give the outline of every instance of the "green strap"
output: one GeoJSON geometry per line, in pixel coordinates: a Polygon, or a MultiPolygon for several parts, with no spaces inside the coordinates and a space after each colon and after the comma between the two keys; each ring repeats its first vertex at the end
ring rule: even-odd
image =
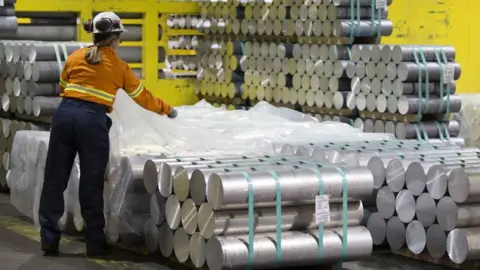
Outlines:
{"type": "MultiPolygon", "coordinates": [[[[322,224],[318,224],[318,242],[317,259],[319,263],[321,263],[323,259],[324,247],[324,237],[323,239],[324,231],[324,227],[323,222],[322,224]]],[[[319,195],[324,195],[324,183],[320,171],[312,168],[311,170],[316,174],[318,181],[319,195]]]]}
{"type": "Polygon", "coordinates": [[[242,55],[245,55],[245,45],[243,41],[239,41],[241,47],[242,53],[242,55]]]}
{"type": "Polygon", "coordinates": [[[429,139],[425,128],[422,122],[418,124],[413,124],[416,134],[418,142],[419,141],[428,141],[429,139]],[[420,132],[419,127],[420,125],[420,128],[422,132],[420,132]],[[422,137],[423,134],[423,139],[422,137]]]}
{"type": "Polygon", "coordinates": [[[444,129],[445,133],[445,136],[447,140],[448,140],[452,139],[450,137],[448,128],[445,122],[443,122],[442,125],[444,129]]]}
{"type": "MultiPolygon", "coordinates": [[[[375,24],[375,0],[371,0],[371,34],[374,35],[375,33],[375,27],[376,29],[375,24]]],[[[378,31],[378,26],[377,29],[378,31]]]]}
{"type": "Polygon", "coordinates": [[[425,96],[426,100],[424,112],[425,114],[428,110],[429,106],[429,97],[430,81],[428,67],[425,55],[422,47],[420,47],[419,50],[421,58],[422,64],[424,65],[425,77],[425,96]]]}
{"type": "MultiPolygon", "coordinates": [[[[342,251],[341,258],[337,265],[340,270],[343,262],[347,258],[348,248],[348,241],[347,237],[348,233],[348,182],[345,173],[343,169],[335,165],[329,164],[320,164],[308,162],[304,162],[307,164],[312,164],[317,166],[321,168],[323,167],[327,168],[327,167],[336,169],[340,174],[342,178],[342,227],[343,231],[342,244],[342,251]]],[[[323,224],[319,224],[319,242],[318,257],[321,262],[323,253],[323,224]]],[[[319,181],[319,195],[324,195],[324,184],[319,171],[311,168],[309,169],[315,172],[319,181]]]]}
{"type": "Polygon", "coordinates": [[[251,178],[249,174],[244,172],[242,172],[243,175],[247,181],[248,185],[248,219],[249,217],[248,225],[249,229],[248,240],[248,251],[247,270],[249,270],[253,268],[254,258],[254,233],[255,227],[254,204],[254,190],[251,178]]]}
{"type": "Polygon", "coordinates": [[[414,58],[416,63],[418,67],[418,73],[419,71],[418,80],[418,103],[417,120],[420,122],[422,118],[422,108],[423,100],[422,79],[422,75],[423,67],[420,62],[418,57],[416,48],[414,48],[413,51],[414,58]]]}
{"type": "Polygon", "coordinates": [[[441,140],[444,141],[445,139],[443,135],[443,132],[441,127],[438,121],[435,121],[435,125],[436,123],[438,133],[441,140]]]}
{"type": "Polygon", "coordinates": [[[278,175],[275,171],[271,171],[270,173],[274,179],[276,184],[276,243],[276,256],[275,260],[276,260],[277,267],[280,267],[282,255],[282,194],[282,190],[278,175]]]}
{"type": "Polygon", "coordinates": [[[358,35],[360,23],[361,16],[360,15],[360,1],[358,0],[350,0],[351,7],[350,16],[351,17],[350,38],[349,42],[351,45],[354,41],[355,34],[356,35],[358,35]],[[357,17],[355,20],[355,9],[357,12],[357,17]],[[355,8],[355,3],[356,1],[357,6],[356,10],[355,8]]]}
{"type": "MultiPolygon", "coordinates": [[[[450,113],[450,93],[449,84],[447,84],[447,106],[445,114],[444,120],[448,120],[450,113]]],[[[448,62],[445,51],[442,49],[441,51],[443,60],[446,66],[447,64],[448,66],[448,62]]]]}
{"type": "MultiPolygon", "coordinates": [[[[377,36],[376,43],[379,44],[381,40],[381,26],[382,14],[383,16],[384,9],[381,8],[377,8],[377,15],[378,19],[377,30],[377,36]]],[[[373,11],[373,8],[372,9],[373,11]]],[[[372,17],[373,19],[373,16],[372,17]]]]}
{"type": "MultiPolygon", "coordinates": [[[[439,55],[439,51],[438,48],[435,48],[434,51],[436,60],[440,67],[440,94],[439,92],[440,97],[440,101],[438,113],[441,113],[443,110],[443,99],[445,94],[445,90],[444,85],[445,85],[444,76],[444,70],[445,66],[441,61],[441,59],[439,55]]],[[[447,84],[447,87],[447,91],[450,92],[450,89],[448,89],[449,88],[447,84]]],[[[449,102],[449,97],[447,97],[447,105],[449,102]]]]}
{"type": "Polygon", "coordinates": [[[343,169],[335,165],[330,165],[327,167],[332,167],[336,169],[340,174],[342,178],[342,229],[343,233],[342,242],[342,251],[341,258],[336,267],[336,268],[341,269],[342,269],[342,265],[343,261],[347,258],[348,246],[348,237],[347,239],[348,233],[348,182],[345,173],[343,169]]]}

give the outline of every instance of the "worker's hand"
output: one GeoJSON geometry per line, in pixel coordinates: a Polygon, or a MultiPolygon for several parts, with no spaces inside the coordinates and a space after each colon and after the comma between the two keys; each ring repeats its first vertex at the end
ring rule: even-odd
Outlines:
{"type": "Polygon", "coordinates": [[[177,110],[173,108],[172,108],[171,112],[167,115],[169,118],[176,118],[178,114],[177,110]]]}

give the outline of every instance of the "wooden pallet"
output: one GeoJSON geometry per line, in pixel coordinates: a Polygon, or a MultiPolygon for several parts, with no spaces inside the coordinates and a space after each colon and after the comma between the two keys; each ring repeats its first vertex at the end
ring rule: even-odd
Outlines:
{"type": "Polygon", "coordinates": [[[477,261],[467,262],[463,264],[459,265],[452,262],[448,257],[444,257],[440,259],[436,259],[432,257],[426,253],[422,253],[417,255],[412,253],[412,252],[405,248],[398,250],[391,250],[392,253],[401,256],[408,258],[417,260],[445,267],[456,269],[470,270],[474,270],[479,269],[480,265],[477,261]]]}

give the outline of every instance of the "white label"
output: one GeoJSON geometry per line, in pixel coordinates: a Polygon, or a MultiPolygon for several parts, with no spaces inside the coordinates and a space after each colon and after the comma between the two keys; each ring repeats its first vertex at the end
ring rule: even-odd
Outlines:
{"type": "Polygon", "coordinates": [[[376,0],[376,9],[386,9],[387,5],[387,0],[376,0]]]}
{"type": "Polygon", "coordinates": [[[327,195],[317,195],[315,198],[315,209],[316,223],[318,224],[322,224],[330,221],[329,197],[328,195],[327,195]]]}
{"type": "Polygon", "coordinates": [[[2,6],[3,8],[4,4],[4,0],[0,0],[0,6],[2,6]]]}
{"type": "Polygon", "coordinates": [[[444,79],[444,83],[450,83],[454,82],[454,78],[455,70],[453,65],[452,65],[446,64],[443,71],[444,79]]]}

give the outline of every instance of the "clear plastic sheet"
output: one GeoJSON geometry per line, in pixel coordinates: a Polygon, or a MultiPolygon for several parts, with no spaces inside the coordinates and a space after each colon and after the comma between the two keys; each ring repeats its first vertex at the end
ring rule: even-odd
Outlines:
{"type": "Polygon", "coordinates": [[[308,143],[318,143],[348,141],[381,140],[396,139],[390,134],[367,133],[343,123],[333,122],[319,122],[314,117],[286,108],[278,108],[265,102],[260,102],[248,111],[228,111],[214,107],[203,100],[192,106],[177,107],[178,117],[174,120],[145,110],[133,102],[123,91],[119,91],[114,104],[114,112],[110,114],[113,124],[110,132],[111,154],[108,171],[109,181],[105,198],[111,203],[108,207],[109,223],[107,227],[107,234],[112,242],[120,238],[130,243],[143,237],[142,222],[146,222],[147,218],[133,218],[144,217],[144,211],[132,211],[128,206],[131,202],[133,193],[137,196],[145,196],[145,192],[133,187],[143,184],[138,174],[138,169],[124,164],[121,158],[128,156],[133,163],[129,165],[143,164],[149,156],[169,155],[180,156],[247,155],[275,154],[279,149],[278,145],[287,144],[296,145],[308,143]]]}
{"type": "MultiPolygon", "coordinates": [[[[45,166],[47,154],[49,138],[49,132],[41,131],[18,131],[15,136],[12,147],[10,169],[7,175],[7,183],[11,191],[10,200],[13,206],[24,215],[32,219],[37,229],[39,230],[38,211],[43,184],[45,166]]],[[[59,223],[59,225],[62,229],[66,229],[68,213],[73,211],[72,202],[78,201],[78,184],[79,180],[78,161],[72,169],[72,174],[69,180],[69,184],[64,194],[65,202],[65,213],[59,223]]]]}
{"type": "Polygon", "coordinates": [[[454,119],[460,122],[460,132],[459,136],[465,139],[465,145],[469,147],[480,147],[480,94],[467,94],[465,95],[460,95],[462,98],[462,108],[460,112],[454,115],[454,119]]]}

